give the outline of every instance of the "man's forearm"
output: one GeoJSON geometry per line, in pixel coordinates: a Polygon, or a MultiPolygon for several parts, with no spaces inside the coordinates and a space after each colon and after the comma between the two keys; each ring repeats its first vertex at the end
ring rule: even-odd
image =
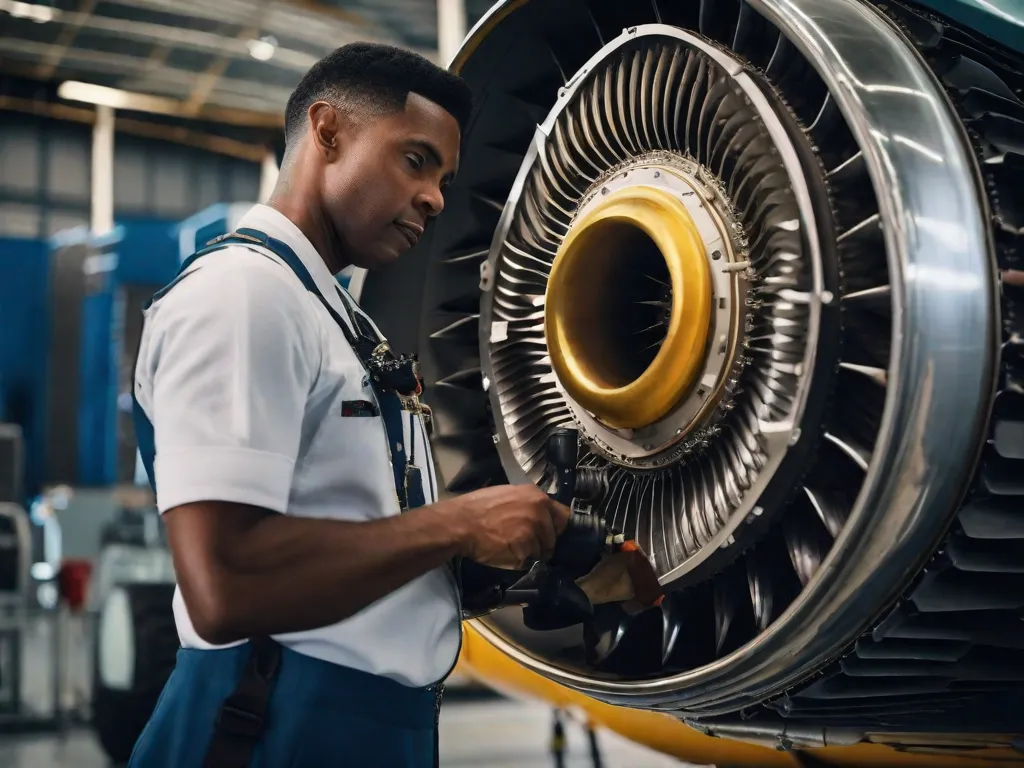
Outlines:
{"type": "Polygon", "coordinates": [[[450,525],[451,518],[435,505],[397,516],[366,522],[351,522],[264,514],[242,530],[236,529],[216,553],[214,572],[204,579],[192,579],[191,589],[183,589],[196,632],[207,641],[220,644],[254,636],[304,631],[340,622],[414,579],[438,567],[459,553],[460,538],[450,525]]]}

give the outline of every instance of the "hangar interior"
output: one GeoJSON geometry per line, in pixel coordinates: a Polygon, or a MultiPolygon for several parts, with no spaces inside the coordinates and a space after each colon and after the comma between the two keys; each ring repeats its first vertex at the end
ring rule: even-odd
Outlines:
{"type": "MultiPolygon", "coordinates": [[[[34,767],[107,765],[112,756],[123,759],[124,744],[103,744],[94,731],[97,686],[94,663],[97,610],[112,586],[127,580],[171,581],[173,576],[150,500],[136,483],[136,453],[130,418],[123,408],[141,327],[141,303],[172,278],[185,254],[230,226],[252,203],[264,201],[276,175],[284,103],[304,72],[318,59],[345,42],[365,40],[399,44],[438,62],[460,44],[467,28],[487,10],[487,2],[337,2],[153,0],[3,0],[0,6],[0,443],[4,536],[28,533],[31,556],[22,573],[5,570],[0,638],[0,765],[34,767]],[[60,573],[83,581],[77,588],[60,583],[60,573]]],[[[445,758],[455,764],[547,765],[553,714],[549,706],[520,706],[466,684],[466,704],[451,703],[445,712],[445,758]],[[499,721],[506,725],[483,737],[499,721]]],[[[131,719],[131,697],[106,690],[98,695],[119,698],[106,717],[131,719]]],[[[586,730],[570,725],[571,755],[587,755],[586,730]]],[[[177,643],[173,626],[153,627],[164,643],[177,643]]],[[[631,756],[641,751],[612,737],[610,748],[631,756]]],[[[120,740],[135,737],[137,724],[128,723],[120,740]]]]}
{"type": "Polygon", "coordinates": [[[379,41],[410,49],[464,76],[478,99],[443,215],[397,267],[377,276],[349,268],[337,277],[398,348],[417,351],[434,422],[437,475],[447,494],[510,481],[560,488],[550,440],[572,425],[574,498],[643,550],[664,596],[641,610],[587,604],[586,618],[539,630],[518,603],[473,617],[440,713],[441,766],[767,766],[866,765],[979,766],[1024,764],[1024,664],[1024,186],[1024,10],[1009,0],[0,0],[0,767],[83,768],[124,764],[165,682],[178,642],[169,608],[175,577],[163,529],[138,456],[130,395],[144,303],[176,274],[182,261],[271,194],[284,150],[282,112],[293,87],[315,61],[349,41],[379,41]]]}

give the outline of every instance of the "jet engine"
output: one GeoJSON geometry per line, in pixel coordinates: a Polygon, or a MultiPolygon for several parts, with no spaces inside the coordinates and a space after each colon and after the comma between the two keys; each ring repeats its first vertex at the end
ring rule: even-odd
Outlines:
{"type": "Polygon", "coordinates": [[[452,65],[477,92],[477,109],[464,137],[461,170],[427,236],[393,271],[368,277],[361,299],[397,348],[417,349],[434,418],[437,470],[450,494],[501,482],[554,484],[544,445],[553,431],[569,425],[581,434],[583,468],[601,483],[594,511],[643,546],[667,593],[662,605],[633,613],[604,605],[586,624],[552,632],[531,632],[512,608],[473,621],[476,630],[512,659],[551,680],[606,703],[674,713],[707,733],[729,736],[774,735],[779,744],[852,743],[869,732],[1018,733],[1024,678],[1024,288],[1011,284],[1024,266],[1024,166],[1024,57],[917,5],[853,0],[504,0],[479,22],[452,65]]]}

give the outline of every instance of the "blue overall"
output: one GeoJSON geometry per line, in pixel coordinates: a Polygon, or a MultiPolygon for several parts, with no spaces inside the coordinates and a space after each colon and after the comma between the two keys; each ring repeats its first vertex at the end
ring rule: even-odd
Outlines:
{"type": "MultiPolygon", "coordinates": [[[[265,710],[265,727],[255,741],[248,764],[254,768],[426,768],[436,766],[438,687],[412,688],[389,679],[316,659],[282,647],[265,710]]],[[[129,763],[129,768],[200,768],[212,761],[220,768],[242,768],[238,766],[222,766],[207,754],[222,705],[238,686],[252,651],[252,642],[240,646],[216,650],[179,649],[176,667],[162,691],[155,711],[139,739],[129,763]]],[[[230,245],[262,246],[279,257],[326,308],[352,342],[352,331],[319,291],[311,275],[289,246],[256,230],[241,229],[236,233],[216,240],[184,262],[176,279],[152,298],[150,305],[168,293],[195,260],[230,245]]],[[[423,488],[409,482],[403,450],[402,421],[405,413],[398,395],[374,386],[391,448],[396,490],[405,509],[424,504],[423,488]]],[[[154,492],[155,439],[153,426],[136,400],[134,407],[135,429],[141,457],[154,492]]],[[[342,295],[352,321],[356,321],[348,300],[342,295]]]]}

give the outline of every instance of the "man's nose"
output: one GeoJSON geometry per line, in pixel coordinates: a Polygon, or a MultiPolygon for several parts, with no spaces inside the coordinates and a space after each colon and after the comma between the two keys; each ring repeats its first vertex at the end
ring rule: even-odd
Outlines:
{"type": "Polygon", "coordinates": [[[426,218],[435,217],[443,211],[444,205],[444,197],[440,188],[434,185],[430,185],[423,188],[418,194],[415,202],[417,210],[421,211],[426,218]]]}

